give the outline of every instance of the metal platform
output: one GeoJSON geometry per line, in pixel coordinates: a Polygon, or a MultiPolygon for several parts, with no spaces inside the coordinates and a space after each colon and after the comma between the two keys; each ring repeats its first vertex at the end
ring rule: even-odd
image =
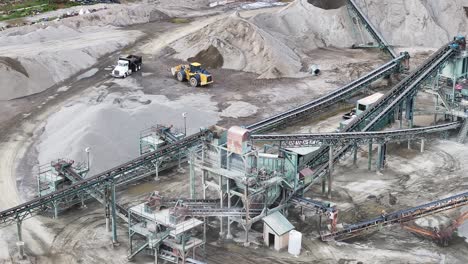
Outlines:
{"type": "Polygon", "coordinates": [[[170,235],[174,237],[178,235],[194,228],[203,224],[203,221],[193,218],[183,221],[179,223],[175,223],[171,221],[170,210],[168,209],[164,209],[159,211],[151,212],[145,211],[144,204],[140,204],[130,208],[131,213],[139,216],[150,221],[155,222],[161,225],[171,228],[170,235]]]}

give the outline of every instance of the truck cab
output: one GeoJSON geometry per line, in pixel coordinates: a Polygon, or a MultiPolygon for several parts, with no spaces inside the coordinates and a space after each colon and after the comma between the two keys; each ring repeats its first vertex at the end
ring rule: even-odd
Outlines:
{"type": "Polygon", "coordinates": [[[112,72],[112,76],[124,78],[141,69],[142,61],[142,57],[133,55],[129,55],[124,57],[120,57],[118,61],[116,66],[112,72]]]}
{"type": "Polygon", "coordinates": [[[129,76],[129,71],[131,71],[129,68],[129,62],[125,60],[118,60],[117,66],[114,69],[112,73],[114,77],[126,77],[128,74],[129,76]]]}

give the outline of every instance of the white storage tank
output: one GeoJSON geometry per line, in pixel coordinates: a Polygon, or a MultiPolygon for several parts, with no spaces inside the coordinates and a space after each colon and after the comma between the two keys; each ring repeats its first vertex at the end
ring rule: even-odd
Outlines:
{"type": "Polygon", "coordinates": [[[288,252],[293,255],[295,256],[299,256],[301,251],[302,235],[302,233],[295,230],[291,230],[289,233],[289,239],[288,252]]]}

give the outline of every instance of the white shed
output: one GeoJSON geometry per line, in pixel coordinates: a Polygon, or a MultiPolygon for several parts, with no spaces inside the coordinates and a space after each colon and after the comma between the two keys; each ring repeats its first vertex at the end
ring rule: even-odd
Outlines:
{"type": "Polygon", "coordinates": [[[288,247],[289,239],[289,232],[295,228],[280,212],[276,212],[263,218],[264,224],[264,229],[263,233],[264,239],[264,243],[268,246],[273,245],[275,250],[279,251],[288,247]]]}

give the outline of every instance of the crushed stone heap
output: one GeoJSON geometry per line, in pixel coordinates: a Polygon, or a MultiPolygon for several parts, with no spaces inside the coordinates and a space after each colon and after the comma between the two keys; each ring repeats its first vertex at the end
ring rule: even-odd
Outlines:
{"type": "MultiPolygon", "coordinates": [[[[259,78],[296,77],[304,77],[304,64],[310,53],[319,48],[327,47],[350,48],[353,44],[365,41],[372,41],[367,33],[364,39],[357,39],[356,32],[349,15],[345,0],[326,1],[320,0],[297,0],[277,12],[259,14],[249,18],[243,18],[237,12],[220,22],[213,23],[196,32],[173,43],[173,47],[177,53],[174,57],[184,60],[192,58],[202,58],[204,54],[212,58],[214,53],[218,59],[215,67],[246,71],[260,74],[259,78]]],[[[446,1],[430,0],[355,0],[389,43],[395,46],[438,48],[459,33],[466,34],[468,25],[463,0],[446,1]]]]}

